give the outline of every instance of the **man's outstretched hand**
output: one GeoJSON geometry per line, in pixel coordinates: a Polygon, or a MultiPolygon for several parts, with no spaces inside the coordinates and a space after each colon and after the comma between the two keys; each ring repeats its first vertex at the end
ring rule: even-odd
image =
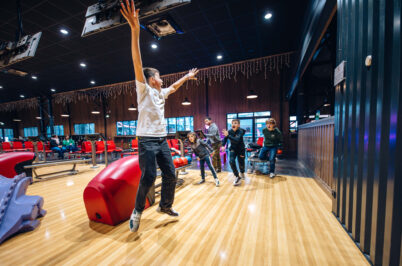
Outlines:
{"type": "Polygon", "coordinates": [[[129,24],[133,32],[138,36],[140,31],[139,14],[139,9],[136,10],[135,7],[134,2],[135,1],[131,0],[131,5],[128,0],[125,0],[125,2],[124,4],[122,0],[121,3],[121,13],[127,21],[129,24]]]}
{"type": "Polygon", "coordinates": [[[198,79],[194,76],[200,71],[196,68],[192,68],[194,69],[191,69],[187,75],[189,80],[196,80],[198,79]]]}

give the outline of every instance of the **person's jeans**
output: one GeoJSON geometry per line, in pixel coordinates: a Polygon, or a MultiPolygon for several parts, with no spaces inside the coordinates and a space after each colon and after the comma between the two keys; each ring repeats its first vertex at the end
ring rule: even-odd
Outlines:
{"type": "Polygon", "coordinates": [[[237,177],[239,176],[239,171],[237,170],[236,159],[237,158],[239,166],[240,173],[244,173],[245,171],[245,150],[239,151],[234,150],[230,149],[230,165],[232,169],[234,175],[237,177]]]}
{"type": "Polygon", "coordinates": [[[264,160],[269,160],[270,162],[270,168],[269,172],[272,173],[276,172],[275,171],[275,159],[277,151],[278,148],[276,146],[272,147],[269,147],[263,146],[261,150],[260,149],[259,159],[264,160]],[[268,158],[268,154],[269,152],[269,156],[268,158]]]}
{"type": "Polygon", "coordinates": [[[140,168],[142,173],[136,197],[135,208],[138,212],[142,212],[145,209],[146,197],[156,178],[157,166],[158,165],[162,173],[162,181],[160,205],[161,208],[171,208],[174,200],[176,182],[175,169],[172,158],[170,149],[165,137],[160,138],[152,137],[138,137],[139,161],[140,168]]]}
{"type": "Polygon", "coordinates": [[[67,151],[71,152],[75,152],[79,150],[78,149],[75,145],[69,145],[65,147],[67,151]]]}
{"type": "Polygon", "coordinates": [[[212,144],[212,146],[214,154],[212,158],[212,162],[213,166],[216,170],[221,171],[221,159],[220,154],[221,142],[217,142],[217,143],[212,144]]]}
{"type": "Polygon", "coordinates": [[[205,163],[206,163],[212,173],[213,177],[216,179],[217,179],[217,175],[215,170],[211,163],[211,160],[210,156],[208,156],[200,160],[200,165],[201,175],[202,179],[205,179],[205,163]]]}
{"type": "Polygon", "coordinates": [[[54,152],[59,154],[58,155],[59,159],[63,159],[64,157],[64,152],[66,152],[66,148],[65,147],[59,148],[61,147],[53,147],[50,149],[54,152]]]}

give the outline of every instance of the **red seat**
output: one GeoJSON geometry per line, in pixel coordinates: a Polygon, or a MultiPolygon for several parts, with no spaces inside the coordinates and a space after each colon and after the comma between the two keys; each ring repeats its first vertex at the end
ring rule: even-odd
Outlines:
{"type": "Polygon", "coordinates": [[[178,150],[180,150],[179,143],[177,139],[172,139],[170,140],[171,142],[171,149],[172,147],[178,150]]]}
{"type": "Polygon", "coordinates": [[[109,152],[114,152],[112,151],[121,152],[122,150],[122,149],[118,147],[116,147],[116,145],[114,141],[111,140],[107,141],[108,151],[109,152]]]}
{"type": "Polygon", "coordinates": [[[172,148],[171,140],[169,139],[167,139],[167,141],[169,148],[172,148]]]}
{"type": "Polygon", "coordinates": [[[24,144],[26,150],[28,150],[32,152],[34,150],[33,143],[30,141],[26,141],[24,144]]]}
{"type": "Polygon", "coordinates": [[[99,154],[104,153],[105,149],[104,141],[97,141],[95,142],[96,150],[96,154],[99,154]]]}
{"type": "Polygon", "coordinates": [[[13,143],[12,141],[13,151],[24,151],[27,149],[24,149],[23,144],[21,141],[14,141],[13,143]]]}
{"type": "Polygon", "coordinates": [[[131,149],[136,150],[138,150],[138,140],[136,139],[132,139],[131,142],[131,149]]]}
{"type": "Polygon", "coordinates": [[[92,152],[92,148],[91,143],[90,141],[84,141],[83,143],[82,141],[81,152],[82,153],[90,153],[92,152]]]}
{"type": "Polygon", "coordinates": [[[12,150],[10,142],[3,142],[2,145],[2,150],[5,152],[11,152],[14,150],[12,150]]]}
{"type": "MultiPolygon", "coordinates": [[[[37,143],[38,147],[38,152],[43,152],[43,141],[42,143],[41,141],[37,143]]],[[[51,151],[50,149],[46,147],[45,152],[46,153],[52,153],[52,149],[51,151]]]]}
{"type": "Polygon", "coordinates": [[[262,147],[263,146],[264,138],[265,137],[259,137],[257,141],[257,144],[261,146],[262,147]]]}

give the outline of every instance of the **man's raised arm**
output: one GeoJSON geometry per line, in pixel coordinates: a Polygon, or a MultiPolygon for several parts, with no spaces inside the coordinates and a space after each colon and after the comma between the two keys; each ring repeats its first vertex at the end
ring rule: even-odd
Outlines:
{"type": "Polygon", "coordinates": [[[131,30],[131,44],[132,56],[136,80],[142,83],[145,83],[145,80],[143,72],[141,55],[139,45],[140,24],[139,21],[139,9],[135,9],[134,1],[131,0],[131,6],[128,0],[125,0],[125,5],[122,1],[121,6],[121,12],[124,17],[127,21],[130,26],[131,30]]]}

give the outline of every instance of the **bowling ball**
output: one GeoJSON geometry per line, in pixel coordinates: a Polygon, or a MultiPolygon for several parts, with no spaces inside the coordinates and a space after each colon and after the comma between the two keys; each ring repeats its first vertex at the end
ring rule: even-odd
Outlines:
{"type": "Polygon", "coordinates": [[[187,157],[188,164],[191,164],[192,162],[192,157],[190,156],[185,156],[186,159],[187,157]]]}
{"type": "Polygon", "coordinates": [[[177,159],[181,157],[177,155],[172,157],[174,158],[172,159],[177,159]]]}
{"type": "Polygon", "coordinates": [[[188,159],[185,157],[181,157],[182,163],[183,163],[182,166],[184,166],[188,164],[188,159]]]}
{"type": "Polygon", "coordinates": [[[181,166],[181,159],[179,158],[174,159],[173,161],[175,168],[177,168],[181,166]]]}
{"type": "Polygon", "coordinates": [[[282,149],[278,149],[277,152],[277,154],[282,154],[283,152],[283,150],[282,149]]]}

